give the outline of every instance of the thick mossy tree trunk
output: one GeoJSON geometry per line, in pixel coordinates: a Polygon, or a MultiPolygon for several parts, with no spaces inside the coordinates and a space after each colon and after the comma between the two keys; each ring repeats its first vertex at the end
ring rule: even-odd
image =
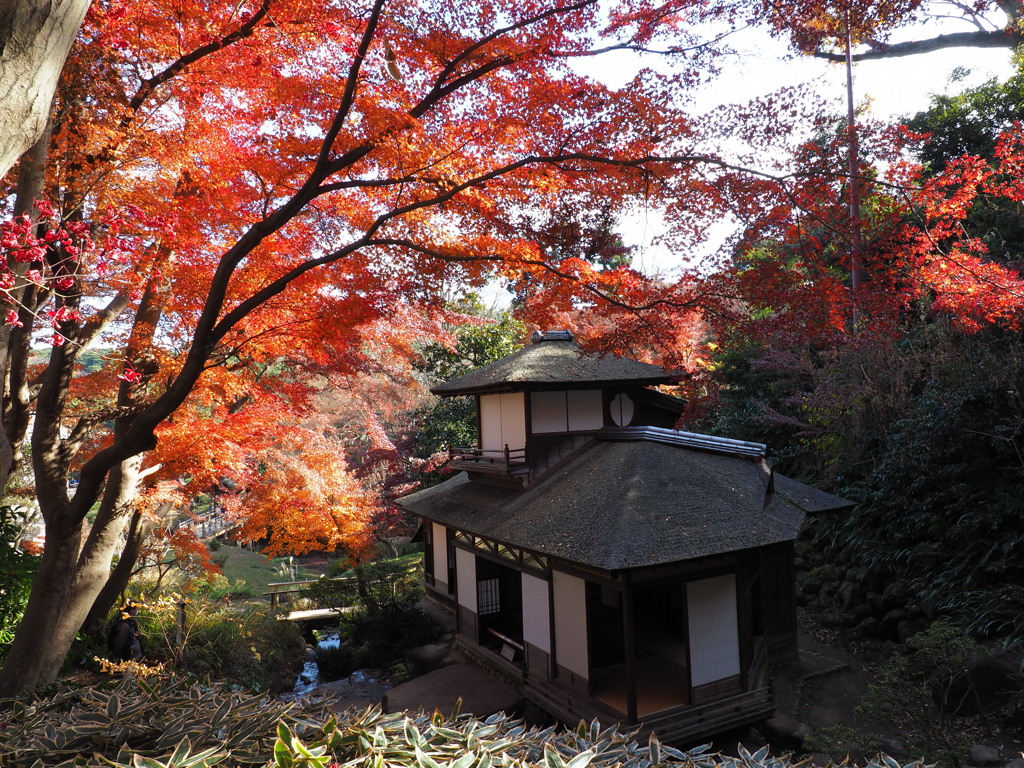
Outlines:
{"type": "Polygon", "coordinates": [[[110,473],[109,486],[88,536],[83,543],[84,515],[72,520],[73,506],[66,503],[56,510],[41,504],[46,525],[46,545],[23,620],[0,673],[0,696],[12,696],[56,680],[68,650],[110,574],[110,562],[119,544],[123,528],[129,517],[137,483],[140,457],[132,457],[110,473]]]}
{"type": "Polygon", "coordinates": [[[44,131],[57,82],[78,30],[90,5],[91,0],[8,0],[0,5],[0,102],[5,106],[0,112],[0,176],[5,175],[19,157],[33,145],[44,131]]]}

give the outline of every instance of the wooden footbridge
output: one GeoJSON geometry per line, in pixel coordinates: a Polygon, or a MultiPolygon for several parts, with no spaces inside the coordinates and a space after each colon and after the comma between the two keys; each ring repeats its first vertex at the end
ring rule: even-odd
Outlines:
{"type": "MultiPolygon", "coordinates": [[[[302,610],[293,610],[280,616],[279,619],[300,623],[305,631],[309,631],[337,624],[340,617],[354,610],[352,607],[336,607],[334,608],[321,608],[302,610]]],[[[338,582],[340,586],[349,585],[354,591],[356,587],[356,579],[352,576],[345,576],[329,579],[314,579],[267,584],[272,591],[264,593],[264,597],[269,597],[272,610],[278,610],[284,602],[290,601],[290,596],[302,592],[304,587],[324,581],[338,582]]]]}

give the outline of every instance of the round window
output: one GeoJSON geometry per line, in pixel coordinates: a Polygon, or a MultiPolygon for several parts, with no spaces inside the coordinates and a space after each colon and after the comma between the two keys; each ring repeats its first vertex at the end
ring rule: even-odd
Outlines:
{"type": "Polygon", "coordinates": [[[611,402],[610,407],[612,421],[618,426],[628,426],[632,421],[634,416],[635,408],[633,400],[626,393],[620,393],[615,396],[611,402]]]}

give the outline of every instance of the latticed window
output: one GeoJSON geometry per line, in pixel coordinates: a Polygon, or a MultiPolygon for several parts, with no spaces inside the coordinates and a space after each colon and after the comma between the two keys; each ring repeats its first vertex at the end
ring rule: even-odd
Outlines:
{"type": "Polygon", "coordinates": [[[493,578],[481,580],[477,582],[477,600],[478,614],[483,615],[496,614],[501,612],[500,588],[500,578],[493,578]]]}

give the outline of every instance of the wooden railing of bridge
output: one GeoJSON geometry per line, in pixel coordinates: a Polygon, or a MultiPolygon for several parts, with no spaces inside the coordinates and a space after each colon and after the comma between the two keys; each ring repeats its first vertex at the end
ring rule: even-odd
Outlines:
{"type": "Polygon", "coordinates": [[[273,609],[280,607],[283,596],[301,593],[307,585],[328,581],[351,585],[355,590],[356,576],[344,576],[327,579],[323,578],[274,583],[266,585],[272,590],[263,594],[269,598],[273,609]]]}

